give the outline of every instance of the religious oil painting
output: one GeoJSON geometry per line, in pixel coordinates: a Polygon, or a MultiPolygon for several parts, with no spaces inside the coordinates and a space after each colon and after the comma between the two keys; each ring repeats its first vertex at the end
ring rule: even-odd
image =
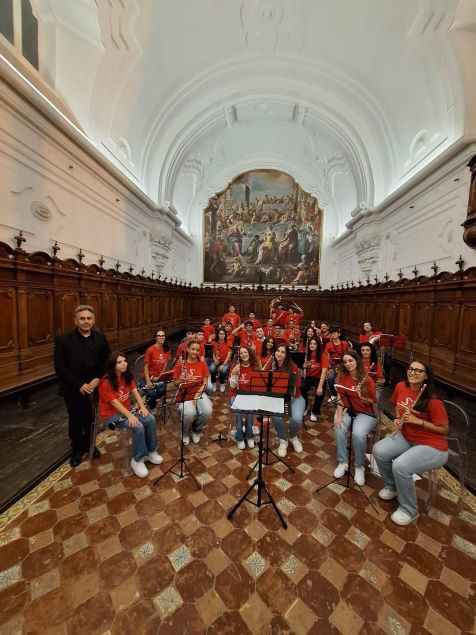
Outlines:
{"type": "Polygon", "coordinates": [[[204,283],[276,284],[289,285],[319,285],[319,261],[321,238],[322,212],[316,198],[305,192],[290,175],[276,170],[253,170],[240,175],[222,192],[210,198],[204,213],[204,283]]]}

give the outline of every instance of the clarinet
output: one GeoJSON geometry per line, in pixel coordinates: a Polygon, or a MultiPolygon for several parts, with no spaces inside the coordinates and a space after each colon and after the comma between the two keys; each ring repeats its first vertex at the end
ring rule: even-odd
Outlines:
{"type": "Polygon", "coordinates": [[[182,351],[181,360],[181,374],[184,378],[183,377],[183,381],[186,381],[186,354],[185,350],[182,351]]]}
{"type": "MultiPolygon", "coordinates": [[[[427,388],[427,384],[423,384],[420,389],[415,400],[411,406],[405,406],[405,413],[403,414],[410,413],[411,413],[415,406],[417,404],[426,388],[427,388]]],[[[392,432],[392,437],[394,437],[399,429],[395,429],[393,433],[392,432]]]]}
{"type": "MultiPolygon", "coordinates": [[[[107,427],[111,430],[115,430],[117,428],[118,424],[126,421],[127,420],[127,416],[122,416],[120,419],[115,422],[110,422],[107,427]]],[[[136,406],[135,407],[131,409],[130,413],[134,415],[134,416],[139,412],[139,408],[140,407],[136,406]]]]}

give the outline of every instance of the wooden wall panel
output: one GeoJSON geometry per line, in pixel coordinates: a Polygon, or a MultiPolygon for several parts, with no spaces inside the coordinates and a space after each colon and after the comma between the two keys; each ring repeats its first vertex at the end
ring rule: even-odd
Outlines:
{"type": "Polygon", "coordinates": [[[31,289],[26,293],[27,305],[27,321],[28,347],[33,347],[53,342],[54,337],[53,320],[53,296],[52,291],[31,289]]]}
{"type": "Polygon", "coordinates": [[[476,304],[463,304],[461,313],[460,334],[458,345],[458,350],[463,353],[471,354],[472,355],[476,354],[476,304]]]}
{"type": "Polygon", "coordinates": [[[0,330],[0,354],[13,351],[19,346],[16,340],[17,328],[17,314],[15,289],[11,287],[0,288],[0,312],[2,328],[0,330]]]}
{"type": "Polygon", "coordinates": [[[436,303],[434,309],[434,336],[433,341],[435,345],[438,345],[449,349],[452,345],[454,333],[457,326],[456,320],[457,312],[453,304],[436,303]]]}

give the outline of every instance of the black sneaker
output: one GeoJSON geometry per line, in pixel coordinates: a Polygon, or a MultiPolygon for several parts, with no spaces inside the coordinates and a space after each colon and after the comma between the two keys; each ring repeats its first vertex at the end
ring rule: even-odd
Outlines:
{"type": "Polygon", "coordinates": [[[80,452],[73,452],[69,462],[71,467],[75,467],[79,466],[82,460],[82,453],[80,452]]]}

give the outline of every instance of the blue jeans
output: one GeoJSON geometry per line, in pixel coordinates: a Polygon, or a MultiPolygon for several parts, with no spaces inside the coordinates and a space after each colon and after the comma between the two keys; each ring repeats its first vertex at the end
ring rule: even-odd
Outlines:
{"type": "MultiPolygon", "coordinates": [[[[208,366],[210,375],[209,376],[209,387],[213,383],[215,383],[218,375],[221,384],[225,384],[228,373],[230,367],[230,363],[224,364],[218,373],[217,366],[213,360],[208,360],[208,366]]],[[[208,385],[207,387],[207,393],[208,391],[208,385]]]]}
{"type": "Polygon", "coordinates": [[[377,463],[385,487],[397,492],[399,507],[412,518],[418,517],[418,505],[415,485],[412,475],[420,473],[443,466],[446,462],[448,457],[448,451],[442,451],[426,445],[412,445],[405,438],[399,430],[394,436],[390,435],[376,443],[373,448],[373,454],[377,463]]]}
{"type": "MultiPolygon", "coordinates": [[[[300,396],[293,399],[292,400],[289,407],[290,414],[291,412],[289,427],[289,434],[290,438],[295,438],[301,429],[305,406],[305,402],[304,397],[300,396]]],[[[287,438],[284,426],[284,416],[273,416],[271,419],[279,439],[285,441],[287,438]]]]}
{"type": "Polygon", "coordinates": [[[334,387],[336,379],[336,373],[335,369],[329,369],[326,379],[329,388],[330,396],[337,396],[337,393],[335,387],[334,387]]]}
{"type": "Polygon", "coordinates": [[[177,405],[177,408],[181,417],[183,412],[183,432],[184,436],[188,436],[191,427],[193,432],[198,433],[203,429],[212,413],[212,404],[208,396],[204,392],[201,398],[197,400],[196,406],[192,401],[186,401],[177,405]]]}
{"type": "Polygon", "coordinates": [[[134,428],[130,428],[127,419],[119,413],[110,417],[102,422],[102,427],[107,427],[109,423],[114,423],[118,429],[129,429],[132,433],[132,451],[134,460],[137,462],[144,460],[147,456],[149,452],[155,451],[158,447],[155,416],[149,414],[146,418],[138,412],[135,416],[139,421],[139,425],[134,428]]]}
{"type": "MultiPolygon", "coordinates": [[[[363,467],[364,463],[367,443],[367,438],[370,432],[376,427],[377,418],[363,414],[358,414],[355,418],[353,423],[352,444],[354,455],[354,467],[363,467]]],[[[347,433],[350,427],[351,418],[347,411],[344,411],[343,424],[334,428],[334,435],[336,440],[337,452],[337,461],[340,463],[348,463],[347,438],[347,433]]]]}
{"type": "Polygon", "coordinates": [[[139,386],[144,394],[145,401],[148,408],[152,410],[156,407],[157,401],[165,395],[166,391],[166,387],[165,382],[158,382],[154,387],[150,389],[146,387],[146,383],[144,382],[139,386]]]}
{"type": "Polygon", "coordinates": [[[245,423],[245,433],[246,439],[253,439],[253,432],[252,428],[253,420],[253,415],[249,414],[247,415],[235,415],[236,427],[236,433],[235,437],[236,441],[240,442],[244,440],[243,431],[243,420],[245,423]]]}

